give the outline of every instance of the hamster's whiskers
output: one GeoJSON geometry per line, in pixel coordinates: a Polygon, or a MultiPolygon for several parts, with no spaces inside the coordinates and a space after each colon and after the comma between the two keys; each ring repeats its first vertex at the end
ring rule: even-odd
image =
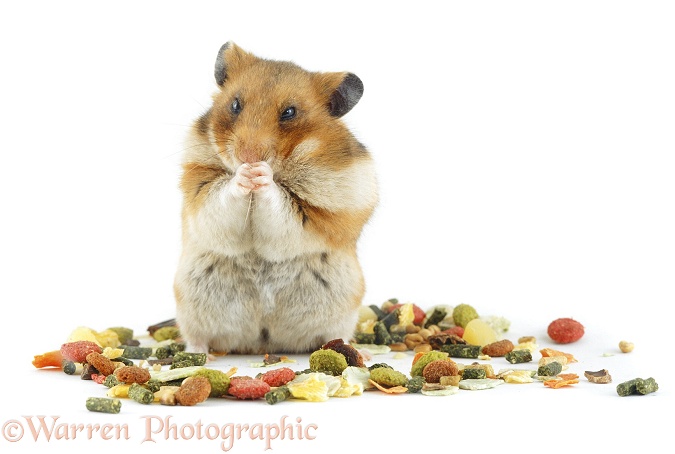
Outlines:
{"type": "MultiPolygon", "coordinates": [[[[194,148],[200,147],[206,145],[217,145],[220,143],[217,141],[214,143],[210,141],[206,142],[197,143],[193,144],[188,147],[184,147],[182,151],[187,151],[194,148]]],[[[189,173],[196,168],[201,166],[200,162],[195,164],[195,165],[190,168],[185,170],[185,174],[189,173]]],[[[208,157],[208,158],[212,158],[217,157],[220,155],[220,151],[215,151],[214,153],[209,156],[208,157]]]]}
{"type": "Polygon", "coordinates": [[[245,218],[242,230],[242,234],[245,231],[247,224],[250,212],[251,212],[253,195],[253,192],[250,193],[250,194],[248,207],[245,218]]]}

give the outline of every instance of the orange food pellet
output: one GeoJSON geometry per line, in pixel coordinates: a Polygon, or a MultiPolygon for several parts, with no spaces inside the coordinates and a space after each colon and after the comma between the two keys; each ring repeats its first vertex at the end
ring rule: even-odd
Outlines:
{"type": "Polygon", "coordinates": [[[544,386],[556,389],[570,385],[579,383],[579,379],[573,379],[569,380],[548,380],[543,382],[544,386]]]}
{"type": "Polygon", "coordinates": [[[62,366],[63,356],[60,350],[56,350],[54,351],[47,352],[40,355],[35,355],[32,364],[37,368],[56,367],[60,369],[62,366]]]}

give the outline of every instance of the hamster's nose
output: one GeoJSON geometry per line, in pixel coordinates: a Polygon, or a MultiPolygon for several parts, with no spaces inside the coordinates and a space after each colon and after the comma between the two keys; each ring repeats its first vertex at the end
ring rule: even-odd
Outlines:
{"type": "Polygon", "coordinates": [[[239,160],[246,163],[256,163],[265,160],[270,157],[271,147],[269,142],[270,141],[258,138],[253,140],[242,140],[239,144],[236,153],[239,160]]]}
{"type": "Polygon", "coordinates": [[[246,147],[242,147],[239,154],[239,157],[242,162],[249,163],[254,163],[260,161],[259,156],[259,152],[253,147],[248,146],[246,147]]]}

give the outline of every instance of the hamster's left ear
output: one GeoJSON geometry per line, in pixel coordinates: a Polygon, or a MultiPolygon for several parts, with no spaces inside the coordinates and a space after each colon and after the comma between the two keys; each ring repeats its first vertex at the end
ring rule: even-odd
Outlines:
{"type": "Polygon", "coordinates": [[[321,91],[326,98],[327,108],[331,116],[340,117],[346,114],[356,105],[363,95],[364,87],[362,82],[359,77],[352,73],[321,73],[319,82],[321,91]]]}
{"type": "Polygon", "coordinates": [[[252,56],[244,51],[233,42],[229,41],[221,46],[217,56],[214,71],[215,78],[218,85],[222,86],[225,82],[229,74],[235,72],[240,67],[244,65],[246,60],[252,56]]]}

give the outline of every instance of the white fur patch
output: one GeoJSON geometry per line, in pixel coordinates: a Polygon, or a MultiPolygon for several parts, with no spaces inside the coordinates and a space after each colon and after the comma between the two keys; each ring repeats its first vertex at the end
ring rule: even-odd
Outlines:
{"type": "Polygon", "coordinates": [[[300,143],[293,149],[292,156],[296,157],[301,159],[314,152],[318,149],[320,145],[320,141],[317,139],[311,138],[305,140],[300,143]]]}
{"type": "Polygon", "coordinates": [[[303,194],[306,200],[313,205],[333,211],[349,210],[354,211],[373,207],[378,201],[378,191],[376,174],[374,164],[371,160],[363,160],[355,163],[349,168],[336,171],[328,169],[314,172],[310,181],[311,187],[307,187],[307,194],[303,194]]]}

